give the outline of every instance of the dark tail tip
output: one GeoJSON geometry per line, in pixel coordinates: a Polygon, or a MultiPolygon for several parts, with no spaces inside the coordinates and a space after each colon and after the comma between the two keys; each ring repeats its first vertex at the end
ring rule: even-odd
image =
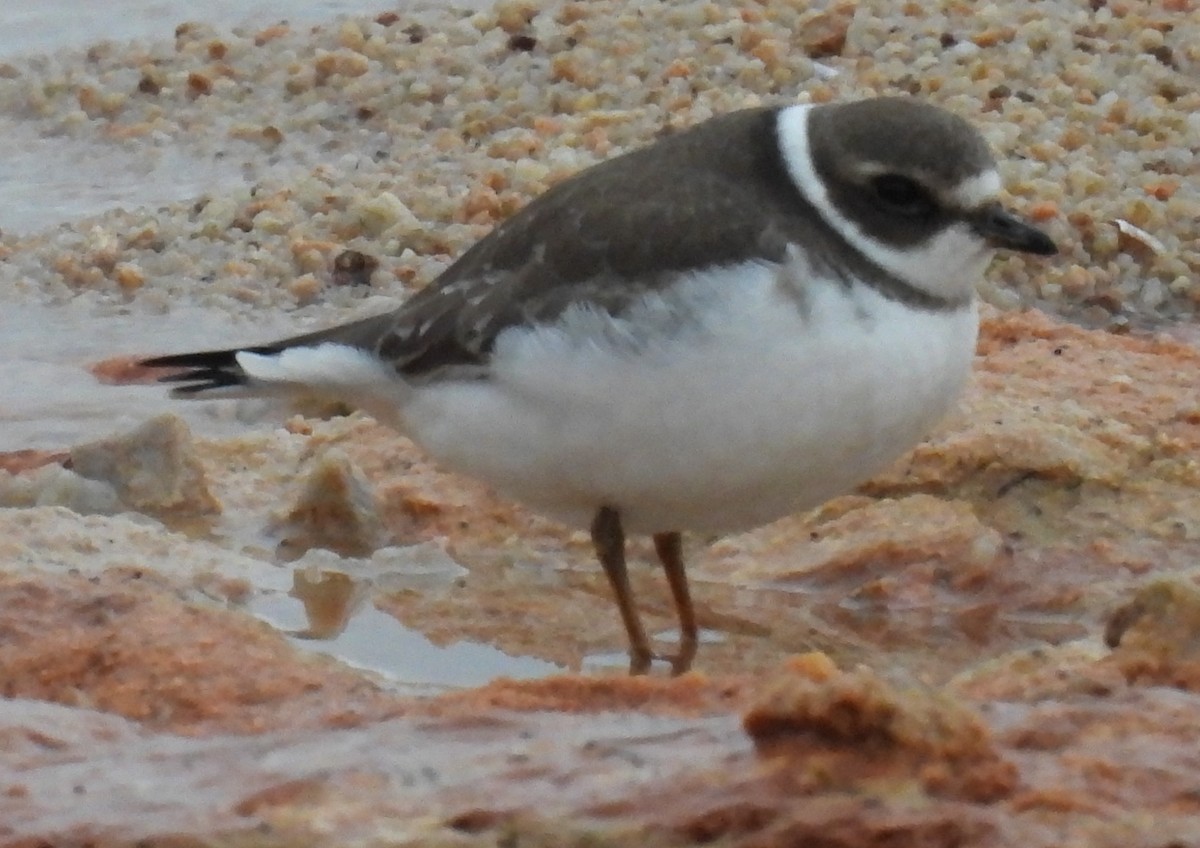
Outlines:
{"type": "Polygon", "coordinates": [[[236,356],[240,349],[224,350],[165,355],[142,360],[138,363],[144,367],[154,369],[178,369],[159,378],[158,382],[182,384],[172,388],[172,394],[179,396],[196,395],[210,390],[226,388],[245,384],[245,377],[237,363],[236,356]]]}

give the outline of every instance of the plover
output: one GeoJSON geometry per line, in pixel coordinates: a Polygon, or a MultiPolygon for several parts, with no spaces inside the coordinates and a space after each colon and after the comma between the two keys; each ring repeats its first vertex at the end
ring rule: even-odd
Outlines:
{"type": "Polygon", "coordinates": [[[757,108],[728,113],[592,167],[549,189],[469,249],[442,275],[390,313],[259,346],[149,358],[147,366],[177,368],[175,396],[317,395],[343,400],[400,429],[439,462],[567,524],[587,526],[628,634],[631,673],[646,672],[655,656],[634,602],[626,567],[626,532],[651,533],[675,603],[680,631],[673,672],[691,667],[699,635],[681,553],[680,532],[727,533],[753,528],[846,492],[887,466],[926,434],[958,397],[971,368],[978,324],[974,287],[998,248],[1048,256],[1056,247],[1046,234],[1000,206],[1001,179],[983,136],[964,119],[917,99],[886,97],[836,104],[757,108]]]}

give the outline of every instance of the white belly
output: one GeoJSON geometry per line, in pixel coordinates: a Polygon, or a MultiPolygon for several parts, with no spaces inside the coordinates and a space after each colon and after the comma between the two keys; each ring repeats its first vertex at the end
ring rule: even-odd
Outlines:
{"type": "Polygon", "coordinates": [[[923,312],[887,299],[863,285],[850,289],[836,283],[807,282],[799,298],[777,279],[777,269],[755,264],[740,267],[736,284],[720,273],[697,276],[680,299],[652,299],[627,322],[591,311],[575,310],[552,328],[507,331],[497,342],[491,380],[416,387],[403,412],[405,428],[439,463],[487,482],[500,492],[571,524],[586,525],[600,505],[619,508],[627,529],[638,532],[681,530],[720,532],[747,529],[817,505],[867,479],[916,443],[951,405],[968,378],[978,326],[974,305],[950,312],[923,312]],[[657,331],[677,324],[680,313],[690,316],[684,332],[667,336],[657,331]]]}

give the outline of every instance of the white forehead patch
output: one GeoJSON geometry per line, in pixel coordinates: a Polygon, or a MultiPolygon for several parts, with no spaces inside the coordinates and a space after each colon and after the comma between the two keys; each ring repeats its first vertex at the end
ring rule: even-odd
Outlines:
{"type": "Polygon", "coordinates": [[[995,199],[1001,191],[1002,183],[998,172],[992,168],[982,173],[964,180],[950,193],[952,198],[961,209],[973,209],[995,199]]]}

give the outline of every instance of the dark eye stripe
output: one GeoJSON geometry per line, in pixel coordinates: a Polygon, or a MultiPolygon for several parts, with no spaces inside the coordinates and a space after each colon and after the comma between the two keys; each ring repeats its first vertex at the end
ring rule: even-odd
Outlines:
{"type": "Polygon", "coordinates": [[[870,186],[876,197],[886,208],[899,214],[911,217],[925,217],[937,209],[936,201],[923,186],[910,178],[896,174],[883,174],[871,179],[870,186]]]}

